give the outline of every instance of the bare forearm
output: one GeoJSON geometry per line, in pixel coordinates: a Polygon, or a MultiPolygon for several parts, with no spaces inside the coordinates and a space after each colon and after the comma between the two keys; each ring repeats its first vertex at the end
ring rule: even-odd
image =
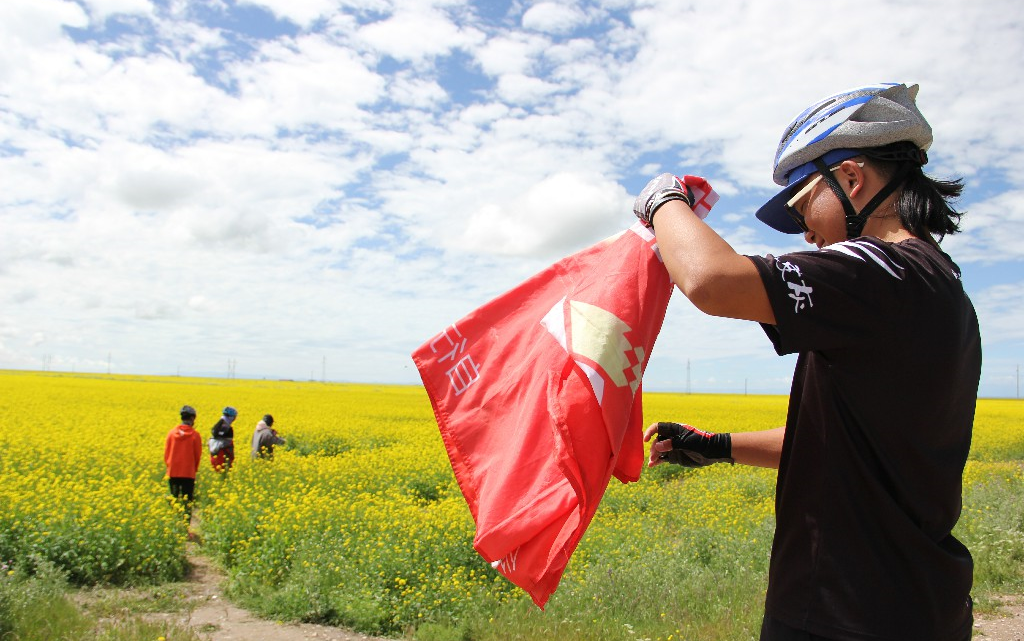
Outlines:
{"type": "Polygon", "coordinates": [[[754,466],[778,469],[781,456],[783,442],[785,434],[785,426],[774,429],[754,432],[737,432],[731,434],[732,446],[732,457],[736,463],[754,466]]]}
{"type": "Polygon", "coordinates": [[[699,286],[709,272],[704,266],[714,265],[731,260],[738,256],[734,249],[709,226],[695,215],[683,201],[671,201],[659,208],[653,222],[661,254],[673,279],[684,293],[699,286]]]}
{"type": "Polygon", "coordinates": [[[775,319],[760,277],[752,262],[746,257],[737,253],[721,236],[701,220],[682,201],[669,201],[659,208],[653,221],[660,251],[670,275],[681,291],[701,311],[712,315],[749,320],[773,324],[775,319]]]}

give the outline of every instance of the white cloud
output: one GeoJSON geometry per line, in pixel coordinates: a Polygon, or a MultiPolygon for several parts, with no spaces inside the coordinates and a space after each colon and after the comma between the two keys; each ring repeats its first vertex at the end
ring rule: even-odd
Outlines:
{"type": "Polygon", "coordinates": [[[406,73],[397,76],[388,88],[388,94],[391,100],[398,105],[421,109],[432,109],[444,103],[448,97],[447,92],[436,81],[416,77],[412,74],[406,73]]]}
{"type": "Polygon", "coordinates": [[[17,61],[16,55],[22,46],[36,47],[47,46],[62,40],[64,26],[82,28],[88,25],[88,16],[79,4],[68,0],[6,0],[0,4],[0,29],[5,45],[0,52],[0,69],[6,69],[17,61]]]}
{"type": "Polygon", "coordinates": [[[506,102],[519,105],[528,105],[537,103],[560,90],[558,85],[541,79],[520,74],[505,74],[499,78],[497,90],[498,95],[506,102]]]}
{"type": "MultiPolygon", "coordinates": [[[[988,199],[963,208],[967,210],[961,221],[962,233],[946,237],[942,247],[963,263],[975,262],[990,263],[1002,261],[1024,261],[1024,190],[1009,190],[988,199]]],[[[971,184],[968,180],[966,190],[970,192],[971,184]]]]}
{"type": "Polygon", "coordinates": [[[384,95],[386,80],[370,68],[372,62],[361,58],[358,53],[329,41],[318,35],[306,35],[294,40],[275,41],[262,46],[256,61],[238,61],[229,68],[230,77],[238,83],[238,102],[223,106],[223,126],[244,133],[249,130],[262,136],[273,136],[278,128],[298,128],[314,126],[330,129],[361,129],[370,114],[363,110],[384,95]]]}
{"type": "Polygon", "coordinates": [[[151,321],[156,320],[167,320],[179,318],[181,315],[180,307],[172,304],[156,301],[147,301],[136,304],[135,316],[139,319],[151,321]]]}
{"type": "Polygon", "coordinates": [[[116,15],[149,15],[153,13],[153,4],[148,0],[85,0],[89,12],[93,22],[101,23],[110,17],[116,15]]]}
{"type": "Polygon", "coordinates": [[[474,54],[484,73],[494,76],[499,76],[507,74],[524,74],[530,71],[535,61],[551,43],[546,38],[524,34],[509,34],[492,37],[474,49],[474,54]]]}
{"type": "MultiPolygon", "coordinates": [[[[968,101],[958,120],[970,121],[975,132],[986,127],[985,141],[1006,133],[1006,129],[992,127],[990,118],[979,119],[972,114],[995,113],[1008,122],[1015,120],[1005,109],[1012,109],[1019,91],[998,75],[1005,66],[994,59],[1013,59],[1013,52],[1024,55],[1024,43],[1006,38],[1019,33],[998,16],[1017,12],[1010,0],[989,4],[965,5],[948,0],[946,4],[918,5],[872,0],[854,15],[844,16],[842,28],[827,30],[816,29],[820,15],[798,3],[720,3],[715,10],[694,11],[681,4],[661,3],[632,15],[644,43],[635,61],[624,67],[618,109],[638,137],[660,139],[664,144],[721,141],[720,155],[731,175],[747,185],[769,185],[767,169],[784,125],[807,103],[849,87],[890,80],[922,83],[920,101],[926,116],[938,123],[949,121],[965,97],[968,101]],[[841,64],[844,48],[837,46],[848,34],[861,44],[858,65],[841,64]],[[980,35],[991,31],[995,38],[982,54],[974,50],[980,35]],[[958,16],[955,36],[951,38],[947,9],[958,16]],[[987,105],[968,106],[974,100],[993,101],[987,105]],[[941,48],[934,47],[937,39],[944,40],[941,48]]],[[[949,140],[950,132],[938,131],[942,144],[934,146],[934,156],[957,155],[970,143],[967,139],[949,140]]],[[[978,152],[989,158],[1011,144],[1005,137],[997,146],[978,152]]]]}
{"type": "MultiPolygon", "coordinates": [[[[8,0],[0,3],[0,221],[6,248],[0,271],[0,366],[37,364],[42,349],[67,366],[106,365],[106,354],[138,371],[221,370],[227,357],[283,376],[290,359],[329,357],[339,378],[415,382],[406,357],[426,336],[551,262],[629,226],[632,196],[650,176],[663,171],[706,174],[723,197],[709,221],[742,253],[778,253],[807,247],[796,237],[775,236],[752,220],[752,209],[771,193],[770,164],[781,129],[804,105],[842,88],[882,80],[921,82],[920,104],[937,130],[930,171],[967,176],[965,232],[943,243],[954,258],[982,277],[1019,269],[1024,253],[1024,185],[1016,168],[1024,158],[1024,131],[1015,124],[1024,95],[1024,68],[1004,63],[1024,55],[1015,1],[910,3],[873,0],[822,32],[819,13],[794,0],[761,4],[730,0],[692,9],[671,1],[516,4],[504,19],[490,20],[479,1],[250,0],[239,19],[258,6],[298,26],[297,35],[270,37],[238,20],[206,21],[186,3],[151,3],[140,0],[8,0]],[[836,42],[858,42],[857,65],[851,65],[836,42]],[[272,309],[253,336],[250,310],[272,309]],[[98,20],[128,12],[115,33],[98,20]],[[29,344],[35,331],[46,343],[29,344]]],[[[716,363],[719,381],[744,379],[743,368],[771,351],[755,326],[706,317],[675,303],[655,355],[655,376],[678,383],[684,356],[716,363]]],[[[1019,295],[1003,275],[976,284],[975,300],[993,339],[1012,334],[1019,295]]],[[[771,363],[767,379],[784,382],[788,372],[771,363]]],[[[214,9],[229,16],[237,5],[219,2],[214,9]]]]}
{"type": "Polygon", "coordinates": [[[1024,340],[1024,281],[993,286],[971,297],[978,314],[983,338],[987,343],[996,344],[1014,342],[1020,343],[1024,340]]]}
{"type": "Polygon", "coordinates": [[[581,239],[593,236],[594,228],[612,230],[625,228],[630,222],[621,214],[629,209],[632,200],[617,183],[594,176],[562,173],[547,177],[508,202],[493,202],[485,204],[470,216],[462,236],[463,242],[482,251],[511,255],[530,255],[539,253],[566,252],[579,247],[581,239]]]}
{"type": "Polygon", "coordinates": [[[563,34],[568,33],[585,22],[586,18],[582,11],[575,6],[553,2],[540,2],[530,7],[524,14],[522,18],[522,24],[524,28],[552,34],[563,34]]]}
{"type": "Polygon", "coordinates": [[[459,120],[477,127],[482,127],[502,119],[508,116],[510,110],[508,106],[503,103],[495,102],[484,104],[476,104],[468,106],[459,113],[459,120]]]}
{"type": "Polygon", "coordinates": [[[220,96],[219,90],[211,88],[195,75],[191,66],[168,57],[150,55],[116,60],[86,45],[72,45],[65,42],[46,48],[36,55],[25,59],[16,75],[10,78],[9,100],[10,110],[18,114],[28,126],[38,129],[45,135],[61,138],[66,137],[83,146],[108,134],[138,139],[151,135],[156,127],[168,127],[188,133],[192,128],[211,125],[204,108],[220,96]]]}
{"type": "Polygon", "coordinates": [[[173,168],[167,169],[145,169],[131,168],[116,177],[113,189],[119,199],[133,209],[146,211],[170,208],[188,199],[201,185],[201,178],[193,173],[181,171],[173,168]]]}
{"type": "Polygon", "coordinates": [[[386,19],[363,26],[358,31],[359,38],[369,45],[373,50],[401,61],[418,62],[446,55],[456,49],[468,47],[480,42],[484,35],[474,28],[459,26],[441,12],[434,10],[415,10],[400,10],[386,19]]]}
{"type": "Polygon", "coordinates": [[[321,18],[330,15],[339,9],[339,2],[335,0],[240,0],[240,4],[258,6],[267,10],[279,18],[287,20],[303,27],[309,27],[312,23],[321,18]]]}

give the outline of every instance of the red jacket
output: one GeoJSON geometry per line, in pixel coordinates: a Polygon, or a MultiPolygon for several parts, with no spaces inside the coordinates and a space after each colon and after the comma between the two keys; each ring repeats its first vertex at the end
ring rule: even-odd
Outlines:
{"type": "Polygon", "coordinates": [[[195,478],[202,455],[202,437],[191,425],[181,424],[169,432],[166,440],[164,458],[170,478],[195,478]]]}

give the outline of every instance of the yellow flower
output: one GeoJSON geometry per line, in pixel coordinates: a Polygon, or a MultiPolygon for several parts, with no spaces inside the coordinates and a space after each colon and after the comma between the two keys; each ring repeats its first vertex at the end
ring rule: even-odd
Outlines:
{"type": "MultiPolygon", "coordinates": [[[[271,461],[251,462],[246,442],[256,422],[235,425],[237,458],[229,478],[213,473],[207,456],[200,465],[195,510],[204,548],[221,562],[234,580],[256,584],[259,589],[288,589],[297,581],[336,587],[350,598],[392,610],[380,613],[394,625],[413,629],[420,621],[460,616],[459,603],[498,611],[524,594],[477,556],[472,548],[475,523],[456,482],[424,389],[412,386],[310,385],[270,381],[227,381],[51,375],[0,371],[0,415],[5,419],[0,435],[0,501],[3,538],[32,549],[74,548],[75,563],[98,565],[106,545],[121,550],[125,579],[176,581],[186,564],[184,510],[169,494],[162,455],[165,436],[177,422],[177,409],[187,401],[204,416],[215,416],[228,400],[246,417],[273,412],[288,440],[271,461]],[[380,600],[382,583],[394,602],[380,600]],[[42,460],[58,460],[60,465],[37,465],[42,460]]],[[[562,590],[577,590],[589,604],[593,588],[610,570],[605,560],[611,556],[646,565],[650,553],[638,531],[650,532],[655,540],[674,541],[697,531],[724,546],[767,548],[774,503],[774,472],[727,465],[685,471],[682,479],[646,473],[638,483],[609,485],[605,500],[567,568],[562,590]],[[715,496],[699,510],[680,510],[705,496],[715,496]]],[[[678,417],[715,431],[767,428],[785,422],[787,398],[652,394],[644,396],[644,414],[651,418],[678,417]]],[[[965,485],[1023,480],[1024,472],[1012,459],[1024,436],[1024,404],[983,399],[978,404],[972,452],[964,476],[965,485]]],[[[717,551],[681,543],[668,552],[701,561],[717,551]]],[[[991,506],[975,505],[964,513],[975,519],[991,518],[991,506]]],[[[734,568],[747,577],[760,570],[739,559],[734,568]]],[[[74,567],[73,571],[104,575],[99,567],[74,567]]],[[[655,623],[662,627],[668,613],[655,613],[655,623]]],[[[593,594],[594,605],[615,595],[593,594]]],[[[687,636],[678,630],[669,640],[687,636]]]]}

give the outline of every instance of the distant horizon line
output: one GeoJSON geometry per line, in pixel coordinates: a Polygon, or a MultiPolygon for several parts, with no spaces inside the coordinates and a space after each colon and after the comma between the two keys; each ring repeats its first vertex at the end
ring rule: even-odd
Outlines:
{"type": "MultiPolygon", "coordinates": [[[[412,387],[423,388],[423,384],[370,381],[355,381],[311,378],[303,379],[276,377],[268,377],[228,376],[212,374],[149,374],[62,370],[21,369],[14,367],[0,367],[0,374],[10,373],[48,375],[79,376],[121,378],[138,378],[203,379],[221,381],[257,381],[329,384],[342,385],[412,387]]],[[[739,396],[779,396],[788,397],[789,393],[746,391],[732,392],[720,391],[682,390],[676,391],[655,389],[653,390],[643,390],[645,394],[702,395],[739,396]]],[[[979,396],[978,400],[1022,400],[1019,396],[979,396]]]]}

